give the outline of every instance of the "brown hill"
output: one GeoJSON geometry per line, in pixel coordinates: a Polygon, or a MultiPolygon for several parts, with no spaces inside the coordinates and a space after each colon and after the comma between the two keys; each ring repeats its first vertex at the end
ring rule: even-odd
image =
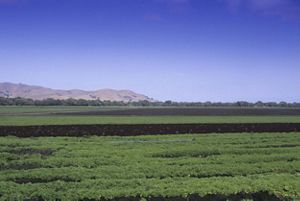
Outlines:
{"type": "Polygon", "coordinates": [[[87,91],[75,89],[69,90],[57,90],[49,88],[38,86],[34,86],[23,84],[17,84],[5,82],[0,84],[0,97],[4,97],[13,98],[17,97],[28,98],[36,100],[41,100],[49,98],[58,99],[67,99],[71,98],[76,99],[95,100],[100,99],[98,100],[121,101],[126,102],[141,101],[145,100],[149,101],[153,101],[153,99],[141,94],[139,94],[129,90],[123,90],[103,89],[92,91],[87,91]]]}

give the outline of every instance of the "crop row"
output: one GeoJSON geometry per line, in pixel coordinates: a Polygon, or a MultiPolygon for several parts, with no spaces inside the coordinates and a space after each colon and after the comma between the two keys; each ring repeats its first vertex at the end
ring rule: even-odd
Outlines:
{"type": "Polygon", "coordinates": [[[60,180],[47,183],[36,183],[23,185],[10,182],[0,181],[0,192],[1,196],[0,200],[22,200],[38,198],[42,198],[45,200],[73,200],[94,199],[99,200],[102,198],[110,199],[116,197],[125,197],[136,196],[148,198],[157,196],[168,197],[178,196],[185,197],[191,194],[197,194],[203,196],[211,194],[221,194],[225,195],[236,194],[242,192],[248,193],[265,191],[280,197],[284,197],[297,200],[299,199],[299,177],[288,174],[279,174],[275,175],[269,175],[242,177],[242,176],[221,178],[216,177],[199,179],[195,178],[185,179],[187,178],[148,179],[138,179],[124,180],[104,179],[98,180],[92,179],[79,182],[65,182],[60,180]]]}

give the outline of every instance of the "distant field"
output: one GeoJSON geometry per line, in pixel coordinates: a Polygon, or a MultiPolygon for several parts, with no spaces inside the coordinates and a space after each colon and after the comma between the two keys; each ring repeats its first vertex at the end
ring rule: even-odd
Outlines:
{"type": "Polygon", "coordinates": [[[300,123],[300,110],[298,109],[275,108],[275,109],[270,108],[266,109],[262,108],[259,109],[255,108],[191,108],[185,107],[181,108],[175,107],[172,108],[168,107],[160,108],[156,107],[152,108],[138,107],[90,107],[86,106],[80,107],[74,106],[45,106],[41,107],[31,106],[2,106],[0,109],[0,125],[14,125],[18,126],[31,125],[59,125],[82,124],[173,124],[196,123],[300,123]]]}
{"type": "Polygon", "coordinates": [[[146,107],[130,108],[118,108],[114,109],[114,108],[104,110],[84,111],[75,111],[71,113],[58,112],[57,115],[83,115],[81,116],[90,115],[99,115],[122,116],[128,116],[132,115],[141,116],[278,116],[282,115],[289,116],[300,116],[300,108],[250,108],[228,107],[229,108],[223,107],[146,107]]]}
{"type": "Polygon", "coordinates": [[[88,116],[93,116],[97,115],[102,116],[106,115],[107,116],[282,116],[300,116],[300,108],[248,108],[230,107],[226,108],[218,107],[120,107],[116,106],[112,107],[104,106],[106,107],[80,106],[40,106],[42,107],[34,106],[0,106],[0,116],[7,115],[62,115],[62,116],[66,115],[77,116],[75,115],[88,116]]]}
{"type": "Polygon", "coordinates": [[[137,201],[162,201],[167,197],[171,200],[183,201],[192,200],[252,200],[256,201],[269,200],[275,201],[300,200],[300,133],[267,133],[263,134],[240,134],[180,135],[127,137],[86,137],[82,138],[66,137],[50,137],[32,138],[0,137],[0,200],[110,200],[137,201]]]}
{"type": "Polygon", "coordinates": [[[82,125],[91,124],[174,124],[197,123],[300,123],[300,116],[0,116],[0,125],[4,126],[5,125],[25,126],[26,125],[59,125],[84,124],[82,125]]]}
{"type": "Polygon", "coordinates": [[[22,114],[26,115],[33,114],[38,115],[55,113],[60,112],[66,112],[66,113],[70,112],[74,112],[93,111],[104,110],[120,108],[116,107],[107,107],[103,108],[103,107],[83,106],[0,106],[0,115],[20,115],[22,114]]]}

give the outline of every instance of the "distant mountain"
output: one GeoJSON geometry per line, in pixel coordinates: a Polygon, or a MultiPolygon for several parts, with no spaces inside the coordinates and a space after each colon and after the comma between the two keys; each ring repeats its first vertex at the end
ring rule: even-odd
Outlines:
{"type": "Polygon", "coordinates": [[[0,84],[0,97],[14,98],[17,97],[28,98],[36,100],[41,100],[49,98],[58,99],[67,99],[71,98],[75,99],[96,100],[98,99],[104,101],[102,100],[117,101],[130,102],[147,100],[148,101],[154,101],[153,99],[141,94],[139,94],[129,90],[123,90],[103,89],[92,91],[87,91],[75,89],[69,90],[57,90],[49,88],[38,86],[32,86],[24,84],[17,84],[5,82],[0,84]]]}

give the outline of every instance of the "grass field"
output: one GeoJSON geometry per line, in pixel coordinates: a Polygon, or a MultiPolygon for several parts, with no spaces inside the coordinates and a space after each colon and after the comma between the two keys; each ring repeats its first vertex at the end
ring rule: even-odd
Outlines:
{"type": "Polygon", "coordinates": [[[241,193],[251,200],[251,194],[261,192],[270,195],[274,195],[280,200],[287,198],[294,200],[300,200],[300,133],[284,133],[280,134],[268,133],[267,134],[183,135],[125,137],[95,137],[83,138],[61,137],[53,138],[49,137],[20,139],[15,137],[0,137],[0,200],[45,200],[49,201],[58,199],[65,200],[100,200],[100,198],[131,197],[151,199],[150,197],[186,197],[193,193],[200,196],[211,195],[221,195],[229,197],[241,193]]]}
{"type": "Polygon", "coordinates": [[[59,125],[82,124],[162,124],[197,123],[300,123],[300,116],[6,116],[0,116],[0,125],[13,125],[17,126],[32,125],[59,125]]]}

